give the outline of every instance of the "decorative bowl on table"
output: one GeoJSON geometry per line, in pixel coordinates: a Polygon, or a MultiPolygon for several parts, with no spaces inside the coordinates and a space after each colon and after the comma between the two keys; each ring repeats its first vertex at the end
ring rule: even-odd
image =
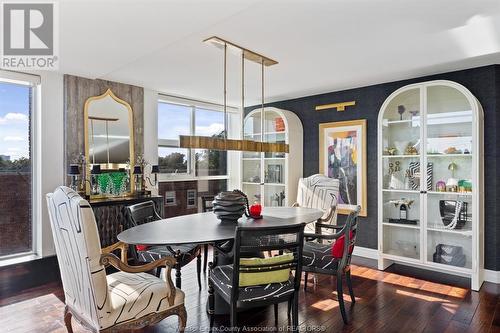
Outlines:
{"type": "Polygon", "coordinates": [[[248,200],[245,194],[238,190],[227,192],[222,192],[217,195],[214,199],[213,204],[213,211],[217,217],[223,222],[235,222],[247,212],[248,204],[248,200]]]}

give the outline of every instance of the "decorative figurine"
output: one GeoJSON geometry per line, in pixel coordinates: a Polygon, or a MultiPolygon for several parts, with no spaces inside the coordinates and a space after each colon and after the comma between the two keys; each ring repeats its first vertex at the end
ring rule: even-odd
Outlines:
{"type": "Polygon", "coordinates": [[[390,147],[386,149],[387,155],[395,155],[395,154],[397,150],[395,147],[390,147]]]}
{"type": "Polygon", "coordinates": [[[448,148],[443,152],[446,154],[459,154],[462,152],[454,147],[450,147],[448,148]]]}
{"type": "Polygon", "coordinates": [[[418,155],[418,151],[416,147],[411,145],[408,145],[405,151],[405,154],[408,155],[418,155]]]}
{"type": "Polygon", "coordinates": [[[404,105],[399,105],[398,108],[398,112],[400,115],[400,120],[403,120],[403,115],[405,111],[405,109],[404,105]]]}
{"type": "Polygon", "coordinates": [[[410,113],[412,117],[416,117],[419,113],[419,111],[417,110],[413,110],[415,111],[409,111],[409,113],[410,113]]]}

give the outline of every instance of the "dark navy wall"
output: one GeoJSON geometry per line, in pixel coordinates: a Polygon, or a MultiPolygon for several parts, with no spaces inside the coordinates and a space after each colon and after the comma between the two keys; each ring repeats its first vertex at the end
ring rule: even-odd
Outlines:
{"type": "Polygon", "coordinates": [[[467,87],[477,98],[483,107],[485,115],[485,227],[485,268],[493,270],[500,270],[500,221],[498,221],[500,210],[497,205],[500,194],[497,184],[497,158],[500,149],[497,138],[497,115],[500,111],[500,65],[493,65],[483,67],[435,75],[347,90],[265,104],[292,111],[298,115],[302,122],[304,130],[304,177],[317,173],[319,169],[319,123],[359,119],[367,119],[367,166],[368,216],[361,221],[358,242],[359,246],[377,248],[377,120],[379,109],[386,98],[397,89],[408,84],[440,79],[455,81],[467,87]],[[356,106],[346,108],[345,112],[338,112],[334,110],[315,111],[316,105],[347,101],[356,100],[356,106]]]}

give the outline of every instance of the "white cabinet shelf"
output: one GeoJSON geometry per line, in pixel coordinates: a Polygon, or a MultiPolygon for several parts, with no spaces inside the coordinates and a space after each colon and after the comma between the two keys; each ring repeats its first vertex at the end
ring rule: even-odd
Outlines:
{"type": "Polygon", "coordinates": [[[244,118],[244,137],[256,141],[289,143],[289,154],[242,152],[241,187],[243,192],[247,194],[250,202],[259,201],[265,206],[290,206],[296,201],[298,180],[302,177],[303,149],[303,132],[302,125],[298,117],[292,112],[271,107],[253,110],[244,118]]]}
{"type": "Polygon", "coordinates": [[[418,225],[407,224],[397,223],[384,222],[382,223],[384,226],[391,227],[407,228],[412,229],[420,229],[420,226],[418,225]]]}
{"type": "Polygon", "coordinates": [[[384,269],[395,262],[410,263],[420,268],[444,271],[448,273],[470,276],[472,290],[479,290],[483,280],[484,224],[483,155],[483,112],[478,100],[464,87],[454,82],[441,80],[410,85],[399,89],[389,96],[380,109],[378,123],[378,162],[379,228],[378,239],[379,269],[384,269]],[[389,223],[389,219],[406,218],[419,221],[417,225],[389,223]],[[402,215],[398,203],[402,198],[413,202],[402,215]],[[437,191],[437,182],[447,184],[446,191],[437,191]],[[415,151],[415,155],[400,154],[409,147],[415,151]],[[396,155],[387,155],[387,150],[396,149],[396,155]],[[448,255],[439,255],[443,252],[448,255]]]}

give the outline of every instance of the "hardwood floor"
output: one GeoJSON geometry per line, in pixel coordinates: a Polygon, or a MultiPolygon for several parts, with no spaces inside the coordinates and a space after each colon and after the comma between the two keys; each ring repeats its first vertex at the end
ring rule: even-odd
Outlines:
{"type": "MultiPolygon", "coordinates": [[[[413,269],[402,266],[394,266],[384,272],[378,271],[371,260],[355,258],[352,274],[356,303],[354,307],[350,309],[350,298],[345,294],[346,305],[352,322],[348,325],[344,325],[339,311],[335,289],[335,278],[319,275],[314,286],[311,273],[307,293],[301,292],[299,311],[301,332],[485,332],[500,332],[500,285],[485,283],[480,292],[472,292],[467,289],[467,280],[413,269]],[[432,282],[437,278],[442,283],[432,282]]],[[[62,317],[64,305],[62,288],[59,283],[50,283],[40,287],[26,290],[14,296],[0,300],[0,332],[66,332],[62,317]]],[[[208,316],[205,310],[207,296],[206,277],[203,290],[199,293],[196,279],[195,266],[193,262],[183,270],[183,289],[186,294],[186,306],[188,314],[188,326],[185,332],[208,332],[208,316]]],[[[269,332],[274,325],[273,308],[268,308],[243,313],[239,316],[240,327],[246,327],[248,332],[269,332]]],[[[177,318],[169,318],[156,325],[144,329],[139,332],[177,332],[177,318]]],[[[229,319],[226,315],[215,318],[215,331],[228,332],[229,319]]],[[[286,331],[287,320],[286,303],[279,306],[279,326],[282,331],[286,331]]],[[[75,332],[88,332],[74,321],[75,332]]]]}

